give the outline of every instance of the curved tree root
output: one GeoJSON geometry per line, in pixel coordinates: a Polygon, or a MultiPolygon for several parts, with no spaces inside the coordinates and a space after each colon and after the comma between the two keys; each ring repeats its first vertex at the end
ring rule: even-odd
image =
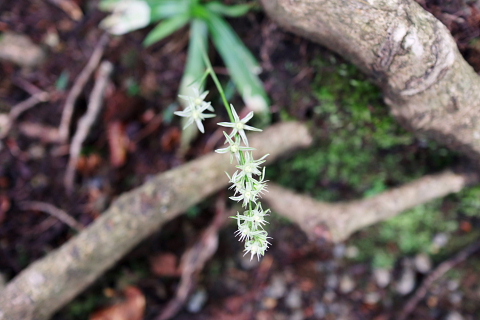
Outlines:
{"type": "MultiPolygon", "coordinates": [[[[100,218],[62,246],[28,267],[9,283],[0,293],[0,320],[38,320],[47,319],[56,311],[81,292],[105,271],[141,241],[157,230],[166,222],[213,193],[224,187],[229,183],[224,171],[230,171],[234,166],[230,165],[229,156],[224,154],[209,154],[172,170],[158,175],[141,186],[120,196],[100,218]]],[[[284,153],[299,148],[307,146],[311,143],[311,138],[305,126],[291,122],[273,126],[260,134],[252,136],[251,143],[257,149],[255,157],[269,153],[268,161],[272,161],[284,153]]]]}
{"type": "Polygon", "coordinates": [[[290,219],[299,225],[304,232],[313,240],[320,241],[339,242],[345,240],[358,230],[393,217],[404,211],[437,198],[443,197],[451,193],[458,192],[465,187],[477,183],[480,179],[478,175],[473,173],[455,173],[449,170],[439,174],[425,176],[412,182],[382,193],[373,197],[355,201],[336,203],[321,202],[304,195],[300,195],[269,182],[269,191],[261,198],[268,202],[272,210],[290,219]]]}

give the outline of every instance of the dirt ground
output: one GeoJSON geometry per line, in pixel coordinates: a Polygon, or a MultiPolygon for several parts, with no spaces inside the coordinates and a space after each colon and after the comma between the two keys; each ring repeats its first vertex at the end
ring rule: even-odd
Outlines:
{"type": "MultiPolygon", "coordinates": [[[[103,57],[114,65],[104,108],[87,137],[77,165],[73,192],[66,191],[64,180],[69,160],[69,147],[64,141],[58,141],[58,130],[67,97],[75,80],[85,67],[104,32],[97,26],[105,14],[95,9],[96,1],[75,0],[83,16],[55,1],[3,0],[0,4],[0,33],[16,35],[18,42],[28,39],[22,61],[6,58],[0,59],[0,112],[3,116],[32,97],[45,100],[34,104],[16,119],[0,142],[0,276],[8,281],[28,265],[58,247],[98,217],[119,194],[140,185],[154,174],[166,171],[214,149],[209,133],[199,137],[183,157],[178,154],[182,134],[178,120],[171,116],[177,107],[176,96],[185,63],[189,30],[184,29],[146,50],[141,43],[148,31],[142,30],[111,38],[106,46],[103,57]],[[46,208],[42,204],[51,204],[67,213],[71,220],[54,218],[51,207],[46,208]]],[[[383,286],[370,265],[349,260],[355,248],[349,245],[312,244],[297,227],[276,219],[270,223],[275,245],[259,263],[243,257],[241,245],[233,236],[234,226],[229,224],[221,230],[218,250],[202,271],[191,278],[192,295],[173,319],[395,319],[412,295],[395,292],[393,281],[383,286]]],[[[215,210],[215,199],[209,199],[180,218],[170,222],[163,230],[143,243],[76,300],[56,315],[53,319],[107,319],[93,313],[112,305],[141,309],[142,301],[146,301],[145,313],[137,319],[156,319],[174,295],[179,283],[178,263],[183,253],[209,224],[215,210]]],[[[287,88],[293,86],[298,93],[310,97],[310,84],[316,72],[309,62],[324,51],[322,47],[283,31],[257,10],[230,22],[260,62],[264,71],[261,76],[272,102],[272,122],[280,121],[282,111],[299,120],[308,120],[316,103],[313,99],[297,100],[287,88]]],[[[465,276],[456,281],[439,280],[431,289],[432,294],[417,306],[410,319],[480,319],[480,287],[477,268],[467,263],[460,270],[465,276]]],[[[449,27],[465,57],[476,70],[480,71],[480,12],[477,6],[460,1],[418,1],[449,27]]],[[[68,135],[72,137],[77,130],[78,119],[84,114],[93,88],[93,81],[89,81],[78,96],[68,135]]],[[[410,269],[400,265],[389,276],[399,279],[410,269]]],[[[220,58],[212,51],[212,59],[220,74],[225,73],[220,58]]],[[[411,276],[417,288],[425,275],[416,271],[411,276]]],[[[206,132],[215,132],[214,124],[207,125],[206,132]]],[[[233,102],[242,103],[237,96],[233,102]]]]}

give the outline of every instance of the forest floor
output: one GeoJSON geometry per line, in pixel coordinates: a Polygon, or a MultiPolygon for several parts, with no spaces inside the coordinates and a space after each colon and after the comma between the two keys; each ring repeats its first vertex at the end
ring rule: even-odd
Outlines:
{"type": "MultiPolygon", "coordinates": [[[[84,144],[76,169],[75,189],[71,194],[66,191],[64,181],[69,159],[69,147],[58,141],[58,129],[69,90],[89,59],[103,32],[97,25],[106,15],[94,8],[95,1],[76,1],[85,15],[76,21],[76,13],[51,1],[7,0],[0,3],[0,119],[0,135],[4,134],[9,112],[32,97],[45,100],[34,104],[19,116],[0,142],[0,287],[32,262],[44,256],[76,234],[75,228],[89,225],[122,193],[138,186],[151,177],[214,150],[220,142],[215,143],[215,121],[206,124],[206,135],[199,136],[184,155],[179,152],[182,132],[179,121],[171,116],[178,106],[176,96],[186,59],[189,31],[185,28],[146,50],[141,44],[148,31],[142,30],[111,38],[103,55],[114,67],[104,109],[84,144]],[[7,33],[23,44],[22,61],[4,56],[7,33]],[[55,218],[46,203],[67,212],[72,220],[55,218]]],[[[218,250],[202,271],[190,279],[191,295],[172,319],[377,319],[398,319],[429,273],[480,237],[480,189],[476,187],[413,209],[392,220],[359,232],[343,244],[311,243],[298,227],[273,214],[268,228],[273,241],[265,257],[258,261],[243,256],[242,245],[234,236],[235,224],[231,222],[221,230],[218,250]]],[[[271,123],[295,119],[309,123],[315,136],[314,147],[281,160],[267,171],[267,179],[325,201],[343,201],[373,195],[421,176],[464,163],[464,159],[441,146],[405,131],[391,118],[381,100],[381,93],[356,68],[322,47],[280,29],[259,10],[229,21],[260,62],[263,69],[261,76],[271,100],[271,123]]],[[[56,315],[54,319],[106,319],[120,308],[134,309],[140,319],[156,319],[174,295],[180,281],[179,265],[182,255],[212,221],[218,197],[226,198],[224,194],[207,200],[171,222],[136,248],[117,265],[56,315]]],[[[480,258],[478,254],[455,266],[428,287],[426,296],[416,305],[408,319],[480,319],[480,258]]],[[[480,9],[463,1],[426,1],[418,1],[449,27],[467,61],[480,72],[480,9]]],[[[87,83],[76,101],[70,136],[76,132],[78,119],[85,113],[93,85],[92,81],[87,83]]],[[[225,85],[230,86],[220,58],[211,50],[212,60],[225,85]]],[[[233,95],[234,104],[241,106],[240,97],[233,95]]]]}

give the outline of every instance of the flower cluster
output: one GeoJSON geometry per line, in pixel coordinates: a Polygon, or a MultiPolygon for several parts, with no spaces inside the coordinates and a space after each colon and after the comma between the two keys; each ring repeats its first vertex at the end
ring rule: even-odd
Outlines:
{"type": "Polygon", "coordinates": [[[189,126],[194,122],[195,122],[199,130],[204,134],[204,127],[202,121],[207,118],[211,118],[215,116],[214,114],[204,114],[203,112],[206,110],[213,112],[214,110],[210,102],[205,102],[204,100],[208,93],[208,91],[201,93],[198,87],[193,87],[194,96],[187,96],[179,95],[179,97],[187,101],[188,103],[187,107],[182,111],[177,111],[173,113],[179,116],[189,118],[183,129],[187,128],[189,126]]]}
{"type": "MultiPolygon", "coordinates": [[[[240,203],[245,210],[243,214],[237,213],[233,218],[237,220],[238,228],[236,235],[240,236],[240,241],[245,241],[245,254],[250,253],[252,259],[255,255],[259,258],[263,256],[269,245],[267,233],[263,228],[266,223],[265,217],[269,215],[270,210],[263,210],[262,206],[258,199],[266,190],[265,167],[261,167],[268,154],[259,159],[255,160],[252,153],[255,149],[249,146],[248,140],[245,131],[263,131],[246,124],[253,116],[252,111],[241,120],[233,106],[229,105],[232,122],[221,122],[217,125],[233,129],[230,133],[223,132],[226,140],[227,147],[215,150],[218,153],[229,153],[231,164],[235,158],[237,164],[235,173],[229,177],[231,185],[230,189],[234,189],[234,195],[229,198],[240,203]]],[[[184,128],[195,122],[200,132],[204,132],[203,120],[215,116],[211,114],[203,114],[204,110],[214,111],[210,102],[205,102],[208,91],[201,93],[198,88],[193,88],[194,96],[178,96],[188,102],[187,107],[182,111],[175,112],[175,114],[188,119],[184,128]]]]}
{"type": "Polygon", "coordinates": [[[258,199],[262,193],[266,191],[265,168],[261,169],[260,165],[264,163],[268,154],[257,160],[253,158],[252,151],[255,149],[250,147],[244,130],[257,131],[261,130],[245,124],[253,117],[253,112],[251,112],[241,120],[232,105],[230,105],[234,122],[223,122],[217,124],[221,126],[232,128],[232,132],[229,134],[224,133],[228,147],[215,150],[218,153],[230,153],[230,160],[236,159],[238,164],[236,167],[238,170],[229,178],[231,185],[230,189],[234,189],[234,196],[229,198],[235,201],[242,202],[242,206],[246,209],[242,214],[238,213],[234,218],[237,220],[238,228],[236,233],[240,238],[241,241],[245,240],[245,254],[251,253],[251,260],[255,254],[258,258],[264,254],[269,245],[267,233],[263,228],[264,224],[268,222],[264,218],[269,215],[270,210],[263,210],[262,206],[258,199]],[[246,146],[240,145],[240,138],[246,146]]]}

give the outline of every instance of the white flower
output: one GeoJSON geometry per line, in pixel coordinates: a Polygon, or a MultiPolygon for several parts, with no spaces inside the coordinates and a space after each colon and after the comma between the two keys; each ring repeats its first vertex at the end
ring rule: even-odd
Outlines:
{"type": "Polygon", "coordinates": [[[216,153],[230,153],[230,162],[231,164],[233,160],[233,156],[235,156],[239,164],[241,162],[240,151],[251,151],[256,149],[250,147],[240,146],[240,141],[237,136],[236,138],[235,136],[235,141],[232,140],[229,135],[224,132],[223,133],[226,138],[226,142],[224,142],[229,144],[229,146],[225,148],[215,150],[216,153]]]}
{"type": "Polygon", "coordinates": [[[240,193],[240,195],[230,197],[231,200],[238,201],[243,201],[242,207],[246,207],[250,201],[255,202],[257,199],[261,190],[256,190],[251,182],[246,182],[244,188],[239,188],[237,185],[236,192],[240,193]]]}
{"type": "Polygon", "coordinates": [[[254,255],[257,255],[258,260],[261,256],[263,256],[268,247],[269,243],[267,239],[267,232],[262,230],[260,231],[255,232],[255,236],[254,234],[251,239],[247,240],[245,244],[245,255],[250,252],[251,254],[251,259],[252,261],[254,255]]]}
{"type": "Polygon", "coordinates": [[[214,114],[202,114],[205,110],[211,108],[210,103],[205,103],[200,106],[193,105],[193,104],[189,105],[186,109],[182,111],[177,111],[173,114],[183,117],[189,118],[183,129],[184,129],[190,125],[195,122],[199,130],[204,134],[204,127],[202,121],[207,118],[211,118],[215,116],[214,114]]]}
{"type": "Polygon", "coordinates": [[[116,35],[121,35],[147,26],[150,22],[150,15],[151,9],[147,2],[140,0],[124,0],[112,3],[105,7],[114,12],[103,20],[100,25],[110,33],[116,35]]]}
{"type": "Polygon", "coordinates": [[[197,86],[192,86],[190,91],[193,91],[193,96],[181,95],[179,95],[179,97],[189,102],[189,105],[194,105],[198,107],[205,106],[203,105],[208,104],[208,106],[206,109],[213,112],[214,110],[210,103],[208,101],[208,103],[204,101],[206,96],[208,95],[209,91],[204,91],[202,94],[197,86]]]}
{"type": "Polygon", "coordinates": [[[244,176],[249,177],[247,178],[252,178],[252,174],[259,175],[263,174],[262,173],[259,169],[259,165],[265,162],[267,160],[263,160],[270,154],[268,154],[257,160],[253,160],[253,158],[251,154],[246,152],[244,164],[240,165],[237,166],[237,168],[241,169],[240,173],[238,175],[238,179],[240,179],[244,176]]]}
{"type": "Polygon", "coordinates": [[[256,131],[263,131],[260,129],[256,128],[246,125],[246,121],[247,123],[253,116],[253,112],[251,112],[241,120],[240,119],[233,106],[234,105],[230,105],[231,109],[234,119],[235,122],[222,122],[218,123],[218,125],[226,127],[230,127],[234,129],[233,130],[230,135],[230,137],[232,137],[238,133],[241,137],[244,143],[248,146],[248,141],[245,132],[245,130],[256,131]]]}

